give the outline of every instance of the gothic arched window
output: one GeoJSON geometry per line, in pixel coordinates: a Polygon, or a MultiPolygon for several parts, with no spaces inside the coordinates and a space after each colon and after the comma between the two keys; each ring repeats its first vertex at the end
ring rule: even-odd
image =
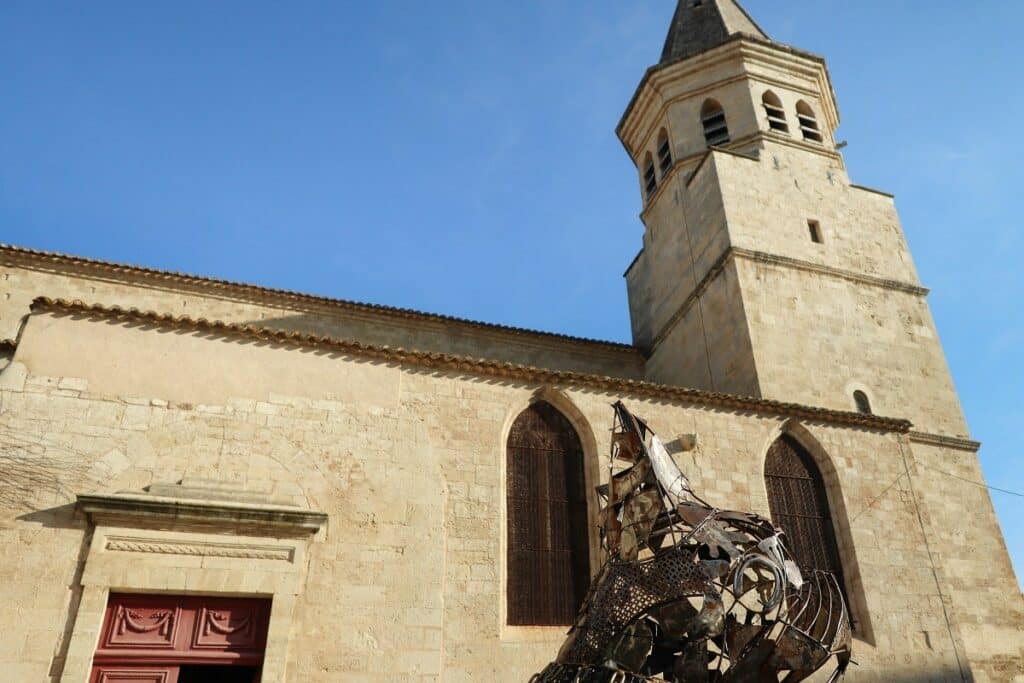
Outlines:
{"type": "Polygon", "coordinates": [[[572,623],[589,587],[589,540],[583,451],[579,436],[568,419],[548,403],[538,402],[526,409],[514,422],[507,444],[507,588],[508,624],[567,626],[572,623]]]}
{"type": "Polygon", "coordinates": [[[654,161],[652,155],[648,152],[644,159],[643,166],[645,192],[648,199],[654,194],[657,189],[657,178],[654,161]]]}
{"type": "Polygon", "coordinates": [[[658,154],[660,169],[663,176],[670,170],[673,164],[673,160],[670,142],[666,130],[661,129],[658,139],[658,154]]]}
{"type": "Polygon", "coordinates": [[[822,475],[809,452],[791,436],[783,435],[770,447],[766,461],[765,476],[772,519],[786,534],[788,545],[798,565],[804,570],[820,570],[834,573],[840,587],[845,586],[835,530],[822,475]]]}
{"type": "Polygon", "coordinates": [[[763,106],[766,112],[770,129],[774,131],[785,133],[789,133],[789,128],[782,102],[778,96],[772,91],[766,91],[762,97],[763,106]]]}
{"type": "Polygon", "coordinates": [[[813,110],[807,103],[802,100],[797,103],[797,117],[804,139],[819,143],[823,142],[823,138],[813,110]]]}
{"type": "Polygon", "coordinates": [[[867,395],[864,391],[856,390],[853,395],[857,411],[863,414],[871,414],[873,413],[870,401],[867,395]]]}
{"type": "Polygon", "coordinates": [[[710,99],[703,104],[701,111],[701,118],[706,141],[709,146],[721,145],[729,142],[730,140],[725,113],[722,107],[716,100],[710,99]]]}

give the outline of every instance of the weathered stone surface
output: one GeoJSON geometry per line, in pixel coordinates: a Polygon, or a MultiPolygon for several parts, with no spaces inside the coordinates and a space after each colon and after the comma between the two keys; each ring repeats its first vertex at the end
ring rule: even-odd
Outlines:
{"type": "MultiPolygon", "coordinates": [[[[3,497],[2,572],[0,622],[14,629],[24,611],[35,613],[33,646],[6,655],[6,662],[26,669],[29,681],[45,678],[69,616],[77,629],[98,628],[98,612],[69,612],[67,601],[53,601],[56,586],[74,590],[83,569],[91,577],[114,571],[119,585],[163,583],[168,589],[238,590],[210,570],[191,584],[188,571],[157,576],[109,565],[98,574],[83,561],[84,520],[70,511],[76,493],[138,490],[145,483],[185,480],[185,486],[248,490],[328,513],[328,523],[309,546],[304,588],[296,598],[295,626],[286,637],[288,680],[324,681],[415,676],[425,680],[523,680],[552,656],[564,630],[508,628],[502,618],[504,435],[517,413],[538,395],[555,404],[574,422],[586,450],[591,484],[602,480],[612,396],[585,390],[478,381],[473,375],[441,374],[281,349],[270,350],[209,339],[198,349],[182,346],[174,335],[120,328],[97,321],[32,319],[26,332],[29,377],[57,377],[57,365],[90,385],[90,396],[69,397],[3,390],[0,433],[20,435],[22,458],[5,468],[14,482],[27,471],[60,474],[57,484],[30,497],[9,487],[3,497]],[[180,403],[174,384],[189,384],[190,364],[217,357],[219,372],[232,374],[256,360],[301,376],[350,377],[341,366],[360,365],[359,381],[395,388],[383,405],[373,387],[349,401],[335,401],[330,383],[308,383],[291,395],[266,393],[266,384],[256,381],[205,413],[180,403]],[[127,422],[109,407],[131,408],[101,380],[137,348],[147,349],[133,360],[150,366],[131,391],[166,403],[127,422]],[[75,361],[43,350],[100,336],[108,353],[75,361]],[[94,465],[102,461],[111,474],[98,477],[94,465]],[[32,438],[19,425],[33,424],[32,438]]],[[[905,478],[919,448],[900,434],[860,430],[701,406],[624,397],[662,433],[698,434],[696,447],[677,456],[684,469],[715,505],[768,513],[762,473],[765,450],[783,429],[822,452],[854,603],[862,624],[856,680],[891,680],[892,671],[927,670],[942,678],[956,667],[945,604],[932,571],[937,537],[927,538],[913,498],[927,483],[905,478]]],[[[1002,657],[1011,657],[1021,610],[993,596],[991,606],[972,605],[991,625],[983,638],[1000,637],[1002,657]]],[[[943,566],[964,588],[964,596],[980,597],[969,576],[981,583],[988,562],[969,567],[943,566]]],[[[941,487],[947,497],[974,494],[944,479],[941,487]]],[[[184,554],[168,566],[185,567],[195,555],[184,554]]],[[[160,566],[160,553],[147,553],[148,566],[160,566]]],[[[60,382],[38,382],[56,395],[60,382]]],[[[244,558],[224,558],[244,570],[244,558]]],[[[68,666],[85,654],[71,651],[68,666]]]]}

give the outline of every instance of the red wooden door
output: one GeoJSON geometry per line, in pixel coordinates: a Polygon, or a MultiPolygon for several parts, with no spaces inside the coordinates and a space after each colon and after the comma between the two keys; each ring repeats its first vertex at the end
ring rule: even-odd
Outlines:
{"type": "Polygon", "coordinates": [[[181,667],[194,671],[197,666],[231,667],[240,677],[258,680],[258,669],[262,665],[270,613],[270,600],[183,596],[114,594],[110,596],[98,648],[95,655],[91,683],[179,683],[181,667]],[[254,673],[248,677],[241,667],[254,673]]]}

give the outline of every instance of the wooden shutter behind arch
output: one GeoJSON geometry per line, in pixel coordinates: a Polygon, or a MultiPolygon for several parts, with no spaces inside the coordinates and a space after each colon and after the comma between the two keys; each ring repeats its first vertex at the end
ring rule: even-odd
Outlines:
{"type": "Polygon", "coordinates": [[[582,444],[569,420],[550,404],[540,402],[532,405],[519,415],[512,427],[507,444],[507,589],[508,621],[509,625],[570,625],[589,587],[589,538],[582,444]]]}
{"type": "Polygon", "coordinates": [[[816,569],[831,572],[836,576],[841,587],[845,587],[833,520],[829,505],[823,478],[810,453],[792,437],[784,435],[771,446],[766,460],[765,475],[772,520],[785,531],[790,549],[801,569],[816,569]]]}

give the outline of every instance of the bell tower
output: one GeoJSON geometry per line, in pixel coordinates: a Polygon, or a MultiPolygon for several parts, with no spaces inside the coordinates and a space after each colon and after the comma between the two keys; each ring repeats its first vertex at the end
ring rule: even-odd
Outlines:
{"type": "Polygon", "coordinates": [[[647,355],[647,378],[653,381],[841,409],[908,417],[920,431],[966,438],[967,428],[927,304],[927,291],[920,283],[902,231],[892,195],[851,183],[834,134],[841,120],[824,58],[774,42],[735,0],[679,0],[659,63],[646,72],[616,131],[637,168],[644,227],[643,248],[626,272],[634,341],[647,355]]]}

